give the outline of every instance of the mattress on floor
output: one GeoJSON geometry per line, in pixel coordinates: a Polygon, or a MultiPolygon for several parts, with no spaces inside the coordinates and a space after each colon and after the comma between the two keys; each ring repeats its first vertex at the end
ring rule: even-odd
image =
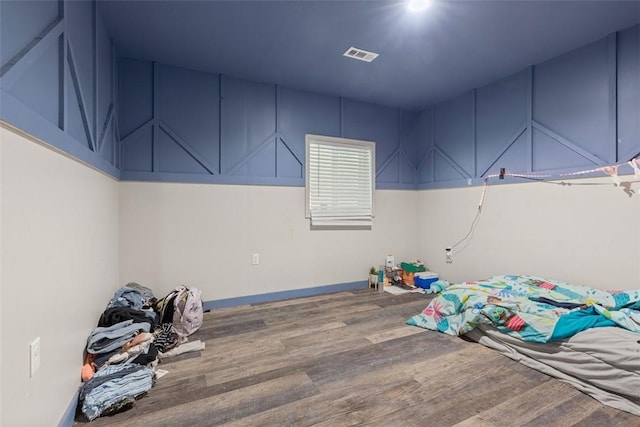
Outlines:
{"type": "Polygon", "coordinates": [[[589,395],[606,405],[640,416],[640,334],[616,327],[604,327],[585,330],[567,339],[550,343],[538,343],[526,342],[503,333],[488,325],[480,325],[465,335],[471,339],[493,349],[525,365],[561,380],[589,395]]]}

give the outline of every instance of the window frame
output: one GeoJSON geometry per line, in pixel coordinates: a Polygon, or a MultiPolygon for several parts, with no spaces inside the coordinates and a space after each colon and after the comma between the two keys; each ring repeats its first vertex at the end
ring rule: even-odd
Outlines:
{"type": "Polygon", "coordinates": [[[311,134],[305,134],[305,218],[309,218],[312,228],[349,229],[372,229],[374,215],[374,205],[376,177],[375,142],[371,141],[344,138],[311,134]],[[323,220],[319,220],[314,224],[311,211],[310,166],[311,162],[310,149],[310,145],[315,143],[324,146],[345,146],[364,150],[369,152],[370,159],[370,216],[366,215],[368,219],[348,219],[343,217],[337,216],[333,219],[328,218],[323,220]]]}

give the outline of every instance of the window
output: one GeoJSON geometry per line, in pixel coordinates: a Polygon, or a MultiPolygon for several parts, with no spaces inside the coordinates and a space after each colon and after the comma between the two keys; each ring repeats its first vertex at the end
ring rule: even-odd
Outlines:
{"type": "Polygon", "coordinates": [[[375,143],[372,142],[306,134],[306,216],[311,219],[311,227],[330,228],[371,228],[373,215],[373,200],[375,177],[375,143]]]}

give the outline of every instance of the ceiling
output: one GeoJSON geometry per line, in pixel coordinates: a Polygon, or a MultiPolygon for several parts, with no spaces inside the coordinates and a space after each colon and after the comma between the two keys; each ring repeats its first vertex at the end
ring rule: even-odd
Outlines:
{"type": "Polygon", "coordinates": [[[99,1],[99,13],[116,45],[119,56],[147,60],[299,89],[412,110],[418,110],[509,75],[640,22],[640,1],[468,1],[434,0],[429,8],[418,13],[408,12],[405,1],[389,0],[329,1],[194,1],[176,0],[114,1],[99,1]],[[341,55],[351,46],[379,53],[379,57],[370,64],[341,55]]]}

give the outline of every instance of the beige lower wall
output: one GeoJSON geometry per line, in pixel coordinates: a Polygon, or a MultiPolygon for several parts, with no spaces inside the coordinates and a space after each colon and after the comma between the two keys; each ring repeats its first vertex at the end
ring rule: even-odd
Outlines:
{"type": "Polygon", "coordinates": [[[56,426],[63,416],[79,386],[83,352],[88,336],[118,285],[118,182],[88,167],[57,153],[5,128],[0,128],[0,229],[1,333],[2,348],[0,352],[1,398],[0,426],[56,426]],[[37,336],[41,341],[41,366],[30,379],[29,345],[37,336]]]}
{"type": "Polygon", "coordinates": [[[478,187],[419,191],[418,196],[419,252],[441,276],[451,281],[477,280],[491,275],[508,274],[528,274],[606,289],[640,289],[640,182],[631,175],[621,177],[630,184],[631,195],[624,191],[625,187],[614,187],[611,177],[566,181],[574,185],[563,186],[540,182],[502,185],[489,185],[481,216],[470,241],[457,249],[452,264],[445,264],[445,249],[466,235],[475,216],[482,189],[478,187]]]}
{"type": "Polygon", "coordinates": [[[30,426],[57,425],[78,387],[82,353],[88,335],[115,289],[131,280],[150,286],[159,297],[180,283],[202,288],[204,300],[215,300],[366,280],[368,267],[382,263],[387,253],[395,254],[396,261],[420,258],[432,269],[451,281],[473,280],[496,274],[530,274],[607,289],[640,288],[640,182],[631,183],[631,197],[607,178],[571,181],[571,187],[540,183],[489,186],[481,217],[469,242],[455,249],[453,264],[446,264],[444,250],[468,233],[481,193],[480,187],[421,191],[376,191],[374,228],[369,231],[311,231],[304,215],[304,188],[288,187],[118,182],[3,127],[0,131],[0,425],[30,426]],[[29,379],[29,343],[40,336],[42,363],[34,377],[29,379]],[[252,253],[260,253],[260,265],[250,265],[252,253]]]}
{"type": "Polygon", "coordinates": [[[416,211],[416,193],[412,191],[375,191],[375,216],[373,230],[331,231],[309,229],[309,220],[305,218],[305,193],[302,187],[282,187],[122,182],[120,186],[120,282],[136,281],[152,288],[155,293],[163,294],[180,283],[202,288],[204,300],[215,300],[367,280],[369,267],[384,263],[385,256],[390,252],[399,260],[416,259],[418,243],[415,237],[416,211]],[[260,265],[252,265],[252,253],[260,253],[260,265]]]}

